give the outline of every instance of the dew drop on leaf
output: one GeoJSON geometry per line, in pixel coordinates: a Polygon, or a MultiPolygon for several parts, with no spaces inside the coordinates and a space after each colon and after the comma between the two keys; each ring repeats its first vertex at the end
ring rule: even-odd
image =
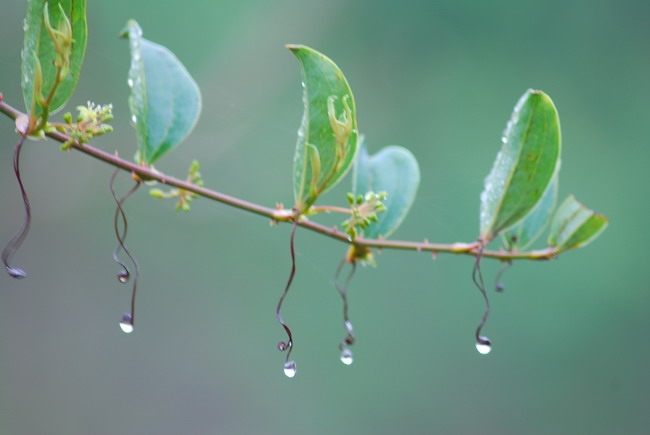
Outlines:
{"type": "Polygon", "coordinates": [[[122,316],[122,318],[119,324],[119,325],[122,331],[127,334],[130,334],[134,329],[132,317],[130,314],[126,313],[122,316]]]}
{"type": "Polygon", "coordinates": [[[284,365],[284,374],[289,378],[293,378],[296,374],[297,370],[295,361],[291,360],[293,361],[287,361],[284,365]]]}

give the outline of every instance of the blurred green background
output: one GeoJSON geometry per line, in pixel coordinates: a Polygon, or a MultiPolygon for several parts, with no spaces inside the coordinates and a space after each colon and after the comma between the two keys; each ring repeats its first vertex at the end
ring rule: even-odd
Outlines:
{"type": "MultiPolygon", "coordinates": [[[[128,243],[142,267],[135,332],[128,337],[116,326],[122,312],[128,310],[129,290],[114,279],[119,268],[112,262],[114,205],[107,186],[112,169],[77,152],[62,153],[55,142],[28,142],[22,157],[22,171],[35,214],[31,231],[14,262],[30,274],[20,282],[0,273],[0,434],[328,434],[335,433],[638,434],[650,431],[649,279],[646,271],[648,198],[650,57],[650,2],[636,0],[516,1],[262,1],[170,3],[118,0],[89,3],[89,43],[84,70],[70,108],[88,101],[114,104],[114,134],[96,141],[97,147],[131,157],[136,149],[127,106],[128,46],[116,36],[130,17],[139,20],[146,37],[169,47],[185,64],[203,89],[204,109],[200,123],[188,142],[156,164],[160,170],[183,177],[193,157],[199,159],[206,186],[269,206],[292,203],[292,157],[302,110],[299,66],[284,43],[305,43],[329,55],[343,69],[356,95],[360,125],[372,153],[389,143],[410,147],[422,167],[422,184],[414,209],[394,238],[442,242],[473,241],[478,234],[478,198],[514,104],[527,88],[543,89],[554,99],[564,129],[560,198],[570,194],[610,218],[610,228],[590,246],[547,263],[519,262],[505,275],[505,294],[491,294],[493,312],[485,332],[494,341],[493,353],[483,357],[474,350],[473,331],[483,311],[482,299],[471,283],[472,258],[384,251],[378,258],[378,269],[361,269],[350,287],[351,314],[357,336],[354,365],[346,367],[339,362],[337,346],[343,335],[340,301],[331,281],[346,246],[301,230],[297,235],[298,273],[283,314],[295,333],[298,376],[288,380],[282,373],[283,357],[274,346],[285,334],[275,320],[274,309],[289,272],[288,225],[273,228],[263,219],[199,198],[188,215],[173,211],[173,203],[150,199],[143,190],[125,205],[130,219],[128,243]]],[[[1,0],[0,89],[7,102],[22,108],[19,74],[25,1],[1,0]]],[[[24,214],[10,162],[16,137],[11,120],[0,117],[0,241],[10,240],[24,214]]],[[[322,199],[324,203],[343,204],[348,182],[322,199]]],[[[500,265],[486,261],[483,269],[489,283],[500,265]]],[[[118,187],[126,190],[129,177],[123,174],[118,187]]]]}

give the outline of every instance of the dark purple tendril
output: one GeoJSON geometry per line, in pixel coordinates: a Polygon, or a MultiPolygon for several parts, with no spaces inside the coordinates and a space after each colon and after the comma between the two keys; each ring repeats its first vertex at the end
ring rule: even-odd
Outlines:
{"type": "Polygon", "coordinates": [[[27,194],[21,179],[19,164],[21,150],[26,138],[23,134],[14,149],[13,162],[13,168],[21,193],[24,205],[25,215],[21,228],[18,231],[7,244],[3,250],[1,255],[4,266],[9,275],[14,278],[19,279],[26,277],[26,272],[19,268],[10,265],[11,259],[23,242],[27,235],[30,227],[31,219],[31,209],[27,194]]]}
{"type": "Polygon", "coordinates": [[[114,188],[114,184],[116,177],[120,170],[118,167],[114,172],[110,180],[109,187],[116,204],[116,208],[114,218],[114,231],[118,241],[118,245],[113,252],[113,258],[116,263],[122,267],[122,270],[118,272],[117,277],[119,282],[126,283],[130,280],[131,273],[127,265],[118,257],[122,250],[133,264],[134,268],[134,275],[132,288],[130,312],[122,316],[121,323],[133,326],[134,322],[135,302],[136,298],[137,286],[140,272],[139,265],[137,261],[126,246],[125,241],[128,229],[128,223],[126,215],[123,208],[124,202],[140,187],[141,182],[137,181],[122,197],[118,198],[114,188]]]}
{"type": "Polygon", "coordinates": [[[495,278],[495,291],[498,292],[502,292],[505,290],[505,286],[501,280],[502,277],[508,269],[512,266],[512,262],[508,260],[508,261],[503,262],[501,267],[495,278]]]}
{"type": "Polygon", "coordinates": [[[351,263],[351,269],[342,286],[340,283],[339,278],[344,266],[347,262],[344,258],[338,266],[335,277],[334,284],[341,297],[343,304],[343,313],[344,327],[346,330],[346,335],[339,346],[339,350],[343,351],[349,346],[353,345],[355,341],[355,337],[352,324],[349,318],[349,306],[347,292],[350,282],[356,271],[356,263],[351,263]]]}
{"type": "Polygon", "coordinates": [[[293,339],[291,330],[283,320],[281,313],[282,306],[295,276],[296,269],[295,252],[294,243],[296,230],[298,226],[298,221],[294,220],[290,237],[290,244],[291,264],[292,262],[291,271],[289,277],[283,292],[278,302],[276,310],[276,316],[278,321],[284,329],[287,335],[287,341],[280,341],[276,347],[281,351],[287,351],[285,362],[289,363],[289,358],[293,348],[293,339]]]}
{"type": "Polygon", "coordinates": [[[476,256],[472,276],[473,282],[481,293],[485,301],[485,310],[480,322],[476,330],[475,336],[477,345],[485,346],[489,349],[491,346],[491,342],[488,337],[480,335],[483,327],[487,321],[490,311],[490,305],[489,298],[486,291],[484,282],[480,266],[481,266],[481,261],[483,257],[483,252],[485,247],[483,243],[481,243],[480,250],[476,256]]]}

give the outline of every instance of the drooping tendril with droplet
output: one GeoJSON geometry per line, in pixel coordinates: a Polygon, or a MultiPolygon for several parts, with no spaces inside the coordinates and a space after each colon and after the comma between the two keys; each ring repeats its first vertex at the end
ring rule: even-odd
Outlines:
{"type": "Polygon", "coordinates": [[[481,262],[485,245],[481,243],[479,251],[476,256],[472,276],[473,281],[485,300],[485,310],[480,322],[476,330],[475,336],[476,340],[476,348],[480,354],[486,354],[490,352],[492,344],[488,337],[481,335],[481,332],[483,327],[487,321],[490,311],[490,305],[489,298],[487,294],[481,270],[481,262]]]}
{"type": "Polygon", "coordinates": [[[20,172],[20,155],[26,136],[22,135],[14,149],[13,160],[13,168],[21,193],[23,201],[25,213],[24,219],[21,227],[17,233],[12,237],[3,250],[1,256],[5,269],[10,276],[17,279],[21,279],[26,277],[26,272],[19,268],[15,267],[10,264],[13,256],[23,242],[27,235],[31,224],[31,207],[22,180],[20,172]]]}
{"type": "Polygon", "coordinates": [[[349,263],[343,258],[337,269],[335,277],[334,284],[342,299],[343,303],[343,314],[344,326],[346,330],[346,335],[339,345],[340,355],[340,360],[346,365],[352,364],[353,360],[353,352],[347,347],[353,345],[355,341],[355,337],[352,324],[349,318],[349,305],[347,291],[350,282],[356,270],[356,262],[351,262],[351,269],[347,277],[342,285],[340,284],[339,279],[340,275],[345,264],[349,263]]]}
{"type": "Polygon", "coordinates": [[[297,370],[295,361],[289,359],[293,348],[293,338],[291,330],[284,321],[281,312],[282,306],[295,276],[296,269],[295,252],[294,244],[296,231],[298,226],[298,221],[296,217],[293,223],[290,238],[291,271],[283,292],[278,302],[276,310],[276,317],[278,321],[284,329],[287,335],[287,341],[280,341],[277,346],[278,350],[287,352],[284,365],[284,372],[287,377],[291,378],[295,376],[297,370]]]}
{"type": "Polygon", "coordinates": [[[130,312],[123,314],[119,324],[120,328],[127,334],[133,332],[136,294],[140,271],[138,262],[128,249],[125,243],[128,227],[128,221],[123,208],[124,202],[140,187],[141,182],[136,180],[134,185],[121,197],[118,197],[115,191],[114,184],[116,177],[120,170],[118,168],[114,172],[110,180],[109,187],[116,204],[116,208],[114,216],[114,230],[118,243],[113,253],[113,260],[123,269],[118,272],[117,277],[118,281],[122,283],[128,283],[131,278],[131,272],[128,267],[118,256],[122,250],[134,266],[133,275],[130,312]]]}

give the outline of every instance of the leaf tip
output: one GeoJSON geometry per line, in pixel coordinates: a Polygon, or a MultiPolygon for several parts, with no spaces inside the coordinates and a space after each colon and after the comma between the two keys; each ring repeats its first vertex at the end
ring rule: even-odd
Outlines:
{"type": "Polygon", "coordinates": [[[129,19],[124,27],[118,35],[119,38],[126,39],[130,38],[131,35],[135,33],[139,36],[142,36],[143,32],[137,21],[133,19],[129,19]]]}

